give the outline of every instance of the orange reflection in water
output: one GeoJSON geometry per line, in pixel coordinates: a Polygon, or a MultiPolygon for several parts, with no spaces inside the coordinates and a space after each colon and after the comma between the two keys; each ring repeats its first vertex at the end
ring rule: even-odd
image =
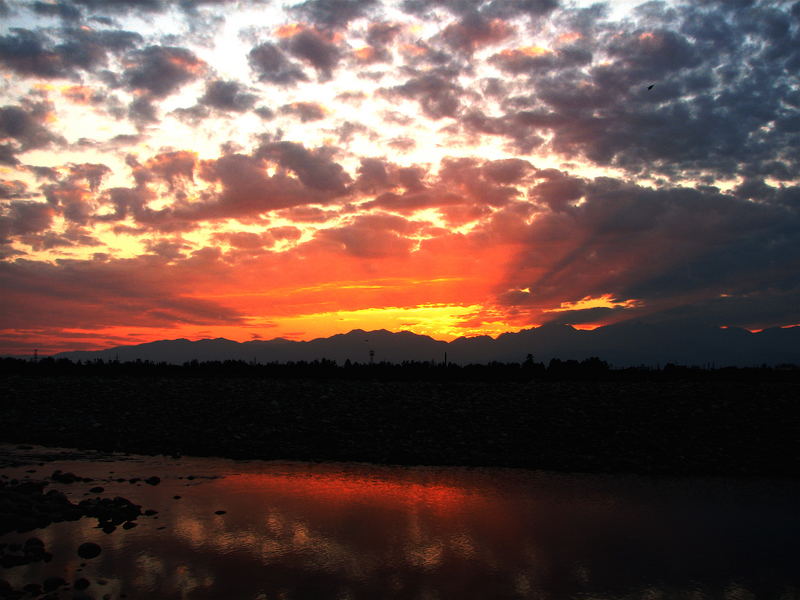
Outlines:
{"type": "Polygon", "coordinates": [[[277,474],[271,473],[251,473],[228,476],[217,484],[230,492],[276,494],[280,496],[292,495],[333,504],[351,504],[356,503],[407,508],[416,505],[423,505],[438,512],[457,512],[468,504],[472,506],[481,500],[485,503],[486,499],[462,488],[435,483],[401,480],[393,480],[370,477],[358,477],[351,474],[331,472],[277,474]]]}

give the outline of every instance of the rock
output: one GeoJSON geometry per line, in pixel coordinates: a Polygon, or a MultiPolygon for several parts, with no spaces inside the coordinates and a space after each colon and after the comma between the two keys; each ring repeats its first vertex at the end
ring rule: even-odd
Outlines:
{"type": "Polygon", "coordinates": [[[98,494],[103,492],[104,490],[104,488],[100,486],[98,486],[91,488],[89,491],[92,493],[98,494]]]}
{"type": "Polygon", "coordinates": [[[137,523],[128,521],[130,522],[127,522],[122,525],[122,527],[123,529],[128,530],[133,528],[137,526],[137,523]]]}
{"type": "Polygon", "coordinates": [[[226,511],[224,510],[218,510],[213,514],[221,515],[226,514],[226,511]]]}
{"type": "Polygon", "coordinates": [[[55,590],[59,587],[66,585],[67,582],[61,577],[52,576],[45,579],[43,583],[43,588],[45,592],[50,592],[55,590]]]}
{"type": "Polygon", "coordinates": [[[80,557],[85,559],[89,559],[97,557],[102,551],[101,547],[97,544],[90,542],[85,542],[79,546],[77,552],[80,557]]]}
{"type": "Polygon", "coordinates": [[[153,509],[146,509],[143,514],[146,516],[152,516],[158,514],[158,511],[157,511],[153,509]]]}
{"type": "Polygon", "coordinates": [[[24,585],[22,589],[26,592],[32,596],[38,596],[42,594],[42,586],[34,583],[24,585]]]}
{"type": "Polygon", "coordinates": [[[66,484],[70,484],[78,481],[82,481],[84,479],[70,472],[65,473],[60,470],[55,470],[51,476],[51,479],[56,482],[66,484]]]}
{"type": "Polygon", "coordinates": [[[178,500],[182,498],[180,495],[177,495],[173,496],[173,499],[178,500]]]}
{"type": "Polygon", "coordinates": [[[159,477],[155,476],[148,477],[150,478],[145,479],[145,483],[149,484],[150,485],[158,485],[161,481],[159,477]]]}
{"type": "Polygon", "coordinates": [[[86,589],[90,586],[90,582],[85,578],[79,578],[74,582],[73,587],[76,591],[77,590],[81,591],[86,589]]]}
{"type": "Polygon", "coordinates": [[[120,497],[115,497],[114,499],[106,498],[98,498],[82,500],[78,506],[88,516],[96,517],[101,527],[109,524],[114,525],[121,525],[123,522],[135,520],[141,514],[141,507],[132,503],[127,499],[120,497]]]}

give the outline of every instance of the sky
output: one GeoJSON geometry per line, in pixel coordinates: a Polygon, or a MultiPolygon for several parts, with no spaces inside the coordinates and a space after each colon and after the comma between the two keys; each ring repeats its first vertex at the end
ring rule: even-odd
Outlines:
{"type": "Polygon", "coordinates": [[[560,0],[304,0],[114,0],[0,1],[0,353],[20,355],[105,347],[174,338],[313,339],[360,328],[410,331],[444,340],[514,331],[554,322],[585,329],[633,320],[754,329],[800,324],[800,1],[593,2],[560,0]]]}

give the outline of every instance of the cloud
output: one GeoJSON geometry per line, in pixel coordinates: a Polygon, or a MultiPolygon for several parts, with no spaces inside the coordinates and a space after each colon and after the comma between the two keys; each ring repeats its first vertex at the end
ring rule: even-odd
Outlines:
{"type": "Polygon", "coordinates": [[[34,31],[22,28],[11,28],[10,33],[0,37],[0,62],[13,71],[24,76],[49,78],[72,78],[75,69],[91,70],[106,64],[109,53],[117,54],[129,49],[141,42],[142,38],[138,33],[119,30],[107,30],[99,31],[81,28],[68,28],[60,31],[61,43],[55,44],[40,31],[34,31]]]}
{"type": "MultiPolygon", "coordinates": [[[[702,313],[702,306],[750,306],[758,297],[770,298],[771,316],[761,326],[788,323],[795,313],[791,301],[800,289],[793,273],[800,256],[800,213],[797,205],[779,202],[777,188],[772,201],[751,202],[710,189],[700,190],[682,187],[650,189],[613,179],[578,180],[565,174],[543,171],[536,174],[544,180],[532,189],[531,196],[541,207],[525,230],[524,245],[499,288],[526,292],[501,292],[500,299],[508,305],[538,310],[589,297],[596,298],[608,294],[616,298],[641,300],[643,313],[702,313]],[[570,204],[580,193],[584,198],[579,205],[570,204]]],[[[742,310],[733,322],[717,321],[716,325],[753,325],[758,319],[742,310]]],[[[796,188],[789,188],[788,194],[797,194],[796,188]]]]}
{"type": "Polygon", "coordinates": [[[470,53],[482,46],[493,44],[501,41],[513,35],[515,29],[507,23],[499,19],[489,19],[478,13],[470,13],[461,17],[458,21],[447,26],[442,33],[442,37],[445,43],[455,50],[470,53]]]}
{"type": "Polygon", "coordinates": [[[307,81],[308,77],[304,73],[300,65],[289,60],[281,50],[274,44],[267,42],[254,47],[249,53],[248,57],[251,68],[255,71],[261,81],[265,81],[277,84],[290,85],[302,81],[307,81]]]}
{"type": "Polygon", "coordinates": [[[37,76],[51,78],[64,76],[64,66],[63,57],[54,51],[45,49],[46,39],[38,33],[25,29],[13,28],[10,35],[0,37],[0,60],[8,68],[21,75],[37,76]]]}
{"type": "Polygon", "coordinates": [[[339,227],[324,229],[316,233],[315,241],[323,245],[338,248],[351,255],[363,258],[379,258],[407,254],[414,245],[414,240],[405,236],[415,231],[418,226],[401,217],[386,215],[366,215],[355,218],[350,224],[339,227]]]}
{"type": "Polygon", "coordinates": [[[135,180],[139,186],[154,180],[166,181],[171,191],[177,188],[183,188],[185,184],[194,181],[194,174],[197,162],[197,156],[194,152],[186,151],[172,151],[159,154],[147,160],[145,164],[141,166],[138,162],[128,161],[133,169],[135,180]]]}
{"type": "Polygon", "coordinates": [[[43,148],[55,143],[63,143],[64,139],[52,132],[44,125],[49,117],[51,108],[48,103],[30,103],[26,106],[10,105],[0,107],[0,157],[0,162],[12,165],[18,164],[18,160],[15,155],[32,150],[43,148]]]}
{"type": "Polygon", "coordinates": [[[74,6],[66,3],[60,2],[53,3],[37,1],[32,4],[32,8],[34,12],[41,15],[59,17],[67,21],[79,20],[81,17],[81,11],[74,6]]]}
{"type": "Polygon", "coordinates": [[[25,182],[17,180],[0,180],[0,199],[8,199],[27,198],[31,195],[25,182]]]}
{"type": "Polygon", "coordinates": [[[320,104],[308,102],[296,102],[284,105],[280,107],[279,111],[284,114],[296,115],[302,123],[323,119],[326,115],[326,111],[320,104]]]}
{"type": "Polygon", "coordinates": [[[339,49],[328,37],[317,31],[310,29],[301,29],[300,31],[286,40],[286,47],[289,53],[298,58],[307,62],[317,70],[321,79],[328,80],[341,57],[339,49]]]}
{"type": "Polygon", "coordinates": [[[151,46],[131,53],[127,57],[127,65],[123,74],[123,78],[128,88],[146,93],[155,98],[162,98],[168,96],[186,83],[200,76],[207,66],[189,50],[182,48],[166,46],[151,46]]]}
{"type": "Polygon", "coordinates": [[[185,260],[180,266],[170,266],[163,257],[148,255],[134,259],[80,260],[61,260],[56,264],[24,260],[0,263],[0,283],[5,291],[0,300],[0,329],[19,329],[49,327],[83,329],[98,329],[108,327],[170,327],[180,322],[198,325],[226,323],[239,325],[243,319],[236,311],[213,302],[189,297],[188,280],[195,280],[191,268],[205,268],[207,273],[215,270],[217,257],[206,254],[185,260]]]}
{"type": "Polygon", "coordinates": [[[16,200],[0,205],[0,239],[0,243],[8,243],[12,237],[44,231],[50,227],[55,210],[46,203],[16,200]]]}
{"type": "Polygon", "coordinates": [[[52,207],[56,207],[67,220],[80,225],[87,225],[99,206],[96,193],[102,181],[111,171],[106,165],[85,163],[70,166],[68,175],[63,179],[55,183],[43,186],[42,190],[48,202],[52,207]]]}
{"type": "Polygon", "coordinates": [[[308,0],[292,7],[292,10],[319,27],[342,28],[350,22],[366,15],[371,8],[377,4],[377,0],[308,0]]]}
{"type": "Polygon", "coordinates": [[[390,88],[383,88],[382,93],[388,97],[399,96],[405,98],[415,99],[420,103],[423,113],[432,119],[439,119],[447,117],[455,117],[461,108],[460,98],[464,97],[464,90],[453,82],[453,73],[439,71],[441,72],[421,75],[408,79],[404,84],[390,88]]]}
{"type": "Polygon", "coordinates": [[[669,178],[759,176],[790,180],[800,164],[789,148],[800,140],[800,132],[794,122],[798,97],[788,77],[793,61],[800,61],[795,42],[799,30],[786,11],[757,4],[736,13],[725,3],[698,3],[672,10],[651,3],[639,11],[638,19],[620,23],[599,19],[599,12],[569,11],[565,20],[578,30],[567,35],[568,43],[542,48],[504,49],[490,60],[508,73],[527,77],[527,93],[508,100],[504,116],[488,117],[478,108],[463,117],[462,124],[469,131],[512,138],[522,151],[526,138],[543,140],[552,135],[548,148],[564,156],[580,157],[601,165],[612,165],[640,175],[663,175],[669,178]],[[593,56],[607,57],[604,61],[589,63],[593,56]]]}
{"type": "Polygon", "coordinates": [[[315,150],[308,150],[301,144],[286,141],[263,143],[257,151],[257,156],[275,161],[280,166],[294,172],[302,183],[309,188],[333,194],[342,194],[346,191],[346,187],[350,182],[350,177],[339,164],[330,159],[330,152],[325,148],[319,148],[315,150]]]}
{"type": "Polygon", "coordinates": [[[234,81],[214,80],[207,83],[205,93],[198,101],[199,104],[211,107],[222,111],[243,112],[252,108],[257,98],[255,94],[250,93],[239,83],[234,81]]]}

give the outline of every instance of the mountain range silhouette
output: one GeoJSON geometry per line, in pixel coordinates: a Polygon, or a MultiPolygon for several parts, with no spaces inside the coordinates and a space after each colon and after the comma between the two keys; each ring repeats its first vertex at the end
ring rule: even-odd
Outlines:
{"type": "Polygon", "coordinates": [[[488,336],[464,337],[447,342],[405,331],[394,333],[386,330],[366,331],[360,329],[310,341],[294,341],[281,338],[238,342],[222,338],[191,341],[187,339],[163,340],[136,345],[115,347],[97,351],[77,351],[57,353],[54,358],[67,358],[74,361],[109,360],[132,361],[136,359],[179,364],[193,360],[204,361],[239,360],[262,363],[331,359],[341,364],[348,359],[353,362],[368,363],[373,350],[375,362],[429,361],[442,362],[444,358],[453,363],[521,362],[531,353],[537,361],[548,361],[552,358],[582,360],[596,355],[616,367],[647,365],[655,366],[668,364],[715,366],[746,366],[800,364],[800,327],[771,328],[755,333],[739,328],[684,326],[668,323],[625,322],[589,330],[576,330],[568,325],[550,324],[514,333],[505,333],[494,339],[488,336]]]}

